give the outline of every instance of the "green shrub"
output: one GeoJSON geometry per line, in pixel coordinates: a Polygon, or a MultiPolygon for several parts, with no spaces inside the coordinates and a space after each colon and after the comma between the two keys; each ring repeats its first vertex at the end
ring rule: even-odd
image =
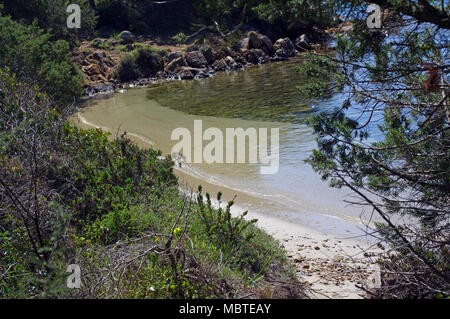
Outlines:
{"type": "Polygon", "coordinates": [[[141,192],[145,192],[148,197],[153,194],[160,196],[169,189],[177,185],[177,180],[173,173],[173,162],[168,158],[164,160],[158,159],[162,152],[151,149],[147,150],[141,150],[124,137],[109,142],[106,134],[99,129],[84,131],[66,124],[63,130],[62,150],[72,158],[69,162],[63,161],[55,163],[54,167],[53,178],[62,179],[66,177],[71,179],[78,190],[77,196],[65,199],[74,207],[76,216],[80,217],[80,221],[93,221],[112,211],[122,207],[130,207],[131,202],[141,192]],[[66,171],[69,165],[70,170],[66,171]]]}
{"type": "Polygon", "coordinates": [[[198,211],[201,218],[206,228],[208,233],[215,237],[220,242],[230,243],[232,245],[237,245],[244,241],[248,241],[252,239],[255,234],[251,232],[247,233],[245,231],[250,225],[254,224],[258,221],[255,219],[248,221],[244,220],[244,219],[248,212],[244,212],[237,218],[233,218],[231,214],[231,208],[234,204],[234,201],[229,201],[223,210],[221,199],[222,195],[220,191],[217,195],[217,199],[220,206],[216,209],[213,208],[210,195],[206,192],[206,204],[205,206],[201,185],[198,190],[197,203],[199,208],[198,211]]]}
{"type": "Polygon", "coordinates": [[[27,26],[14,21],[9,17],[4,17],[0,15],[0,66],[6,65],[21,78],[32,78],[48,93],[53,96],[55,100],[64,104],[73,102],[73,100],[81,96],[82,92],[83,77],[80,70],[75,67],[71,60],[71,52],[69,42],[62,40],[52,41],[52,35],[39,28],[36,21],[31,25],[27,26]]]}
{"type": "Polygon", "coordinates": [[[88,0],[35,0],[31,1],[27,0],[16,0],[12,1],[2,1],[4,4],[4,14],[9,15],[17,21],[21,20],[30,25],[35,19],[40,27],[49,32],[51,31],[54,39],[64,39],[74,43],[78,36],[86,36],[90,35],[94,32],[97,22],[96,12],[91,7],[88,0]],[[79,4],[82,14],[81,29],[71,29],[67,28],[66,21],[68,15],[66,9],[69,4],[79,4]]]}
{"type": "Polygon", "coordinates": [[[140,224],[138,223],[137,214],[138,212],[136,207],[129,209],[121,205],[115,205],[115,207],[92,224],[88,224],[84,231],[91,238],[101,243],[108,244],[112,244],[121,239],[137,237],[139,234],[139,228],[140,224]]]}
{"type": "Polygon", "coordinates": [[[180,32],[171,38],[179,44],[186,44],[188,40],[188,38],[186,34],[182,32],[180,32]]]}
{"type": "Polygon", "coordinates": [[[122,81],[129,81],[134,80],[140,77],[150,77],[155,75],[159,71],[164,69],[163,56],[167,53],[163,50],[155,50],[154,48],[144,45],[138,45],[138,47],[127,56],[122,59],[119,65],[116,70],[116,77],[122,81]]]}
{"type": "Polygon", "coordinates": [[[120,80],[125,82],[134,80],[138,78],[139,77],[139,73],[134,59],[130,56],[125,56],[127,57],[122,58],[116,70],[116,77],[120,80]]]}
{"type": "Polygon", "coordinates": [[[165,51],[156,51],[150,47],[141,47],[136,50],[133,54],[136,65],[138,68],[139,72],[142,77],[147,77],[154,76],[156,73],[164,68],[164,63],[162,57],[165,51]]]}

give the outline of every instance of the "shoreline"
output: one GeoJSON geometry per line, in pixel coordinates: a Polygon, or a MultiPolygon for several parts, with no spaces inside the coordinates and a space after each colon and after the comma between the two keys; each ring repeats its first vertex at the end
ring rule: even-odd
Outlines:
{"type": "MultiPolygon", "coordinates": [[[[231,209],[231,213],[235,217],[248,210],[247,220],[258,219],[256,226],[266,232],[279,242],[286,251],[290,260],[294,263],[297,277],[307,288],[308,296],[314,299],[360,299],[366,297],[367,293],[357,287],[359,286],[368,289],[381,286],[379,269],[376,263],[377,256],[382,250],[373,242],[360,236],[350,238],[318,231],[306,225],[301,224],[297,221],[258,211],[243,205],[245,201],[238,197],[237,202],[231,209]]],[[[188,176],[189,183],[185,179],[187,174],[179,169],[175,169],[175,173],[180,180],[180,188],[183,193],[196,188],[201,182],[203,190],[212,194],[207,181],[199,180],[192,184],[194,178],[188,176]]],[[[220,188],[224,199],[231,200],[234,196],[232,191],[220,188]]],[[[213,205],[217,208],[218,204],[215,196],[211,196],[213,205]]]]}
{"type": "Polygon", "coordinates": [[[295,60],[301,60],[302,58],[301,54],[297,54],[296,56],[290,57],[283,60],[257,64],[247,65],[235,69],[217,70],[211,69],[206,72],[207,76],[201,77],[196,77],[192,79],[185,79],[178,75],[173,75],[157,77],[141,78],[133,81],[125,82],[118,81],[102,83],[85,87],[85,91],[79,101],[82,103],[92,99],[99,99],[111,97],[115,94],[121,94],[125,93],[130,89],[141,89],[149,87],[149,85],[160,84],[175,81],[199,81],[205,79],[214,77],[218,74],[225,73],[227,74],[234,71],[243,72],[251,68],[254,68],[266,64],[283,62],[295,60]]]}
{"type": "MultiPolygon", "coordinates": [[[[128,88],[142,87],[167,81],[188,80],[198,80],[213,77],[220,72],[242,71],[255,66],[301,58],[301,53],[313,51],[327,51],[331,49],[329,42],[332,37],[325,31],[321,30],[309,35],[304,34],[300,35],[294,40],[288,37],[280,38],[274,42],[267,36],[254,31],[248,32],[240,41],[238,47],[232,47],[230,43],[214,44],[188,44],[172,46],[165,44],[156,44],[148,39],[133,40],[128,44],[130,50],[123,52],[119,52],[115,49],[105,49],[86,41],[73,51],[72,61],[84,72],[85,84],[82,100],[93,98],[100,95],[115,93],[120,93],[128,88]],[[162,56],[162,67],[156,68],[152,75],[141,75],[128,80],[121,79],[116,72],[123,58],[130,55],[133,50],[147,46],[166,53],[162,56]]],[[[101,42],[108,42],[108,39],[96,39],[101,42]]]]}
{"type": "MultiPolygon", "coordinates": [[[[249,211],[248,218],[258,218],[257,226],[279,241],[286,251],[290,260],[294,262],[297,277],[306,285],[309,297],[316,299],[361,299],[366,297],[367,293],[357,287],[371,288],[380,286],[380,276],[378,267],[375,262],[376,256],[380,249],[373,244],[355,239],[346,239],[316,231],[306,226],[256,212],[249,211]]],[[[237,206],[234,213],[237,213],[237,206]]]]}
{"type": "MultiPolygon", "coordinates": [[[[367,294],[356,286],[373,287],[378,287],[380,283],[379,273],[376,263],[376,255],[381,252],[375,243],[358,236],[347,237],[340,235],[322,232],[303,224],[298,220],[268,214],[245,206],[251,200],[246,200],[245,195],[239,194],[236,205],[232,207],[232,213],[235,217],[244,211],[248,210],[247,219],[258,219],[257,227],[264,230],[274,238],[279,241],[286,251],[290,259],[295,265],[297,277],[305,284],[311,298],[328,298],[349,299],[362,298],[367,294]]],[[[219,189],[223,194],[223,199],[232,199],[236,192],[231,189],[225,189],[193,176],[174,165],[174,173],[179,179],[181,192],[195,188],[201,184],[205,192],[215,194],[219,189]]],[[[138,146],[143,148],[154,147],[154,145],[130,134],[129,138],[138,146]]],[[[72,122],[80,128],[101,127],[92,123],[84,123],[79,119],[72,122]]],[[[330,226],[338,226],[339,218],[324,217],[325,221],[330,226]]]]}

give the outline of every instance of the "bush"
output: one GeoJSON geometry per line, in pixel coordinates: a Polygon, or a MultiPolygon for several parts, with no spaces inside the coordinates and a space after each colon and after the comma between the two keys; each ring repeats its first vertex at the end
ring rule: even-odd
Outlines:
{"type": "Polygon", "coordinates": [[[97,22],[97,17],[95,11],[91,7],[88,0],[54,0],[50,1],[46,0],[15,0],[13,1],[2,1],[4,4],[4,13],[11,16],[13,19],[22,20],[30,24],[36,19],[39,26],[45,30],[52,33],[53,39],[64,39],[72,43],[75,42],[78,36],[88,36],[94,33],[97,22]],[[66,24],[67,14],[66,9],[69,4],[77,4],[81,7],[82,16],[80,29],[68,29],[66,24]]]}
{"type": "Polygon", "coordinates": [[[245,231],[251,224],[255,224],[258,220],[245,221],[244,218],[248,212],[244,212],[239,218],[233,218],[231,214],[231,208],[234,204],[234,201],[229,201],[224,210],[221,206],[221,199],[222,195],[219,191],[217,198],[219,205],[218,209],[213,209],[210,195],[206,193],[206,205],[205,205],[201,187],[199,187],[199,193],[197,197],[197,203],[199,208],[198,212],[206,228],[207,232],[216,238],[218,242],[226,242],[232,245],[238,245],[243,241],[250,241],[255,235],[251,232],[246,234],[245,231]]]}
{"type": "Polygon", "coordinates": [[[156,50],[150,47],[146,46],[141,46],[136,49],[127,56],[122,59],[116,71],[116,77],[121,80],[125,82],[135,80],[140,77],[150,77],[155,75],[159,71],[164,69],[163,55],[165,55],[165,51],[160,50],[156,50]]]}
{"type": "Polygon", "coordinates": [[[82,91],[83,77],[80,70],[75,67],[71,60],[70,44],[64,40],[51,41],[52,35],[39,28],[36,22],[29,26],[23,25],[14,21],[9,17],[0,16],[0,54],[0,66],[5,65],[9,66],[12,72],[16,72],[19,78],[31,78],[38,82],[42,88],[59,102],[66,104],[81,96],[82,91]]]}
{"type": "Polygon", "coordinates": [[[188,39],[188,38],[185,33],[182,32],[178,33],[174,36],[171,38],[179,44],[183,44],[187,43],[188,39]]]}
{"type": "Polygon", "coordinates": [[[133,52],[135,62],[142,77],[148,77],[153,76],[159,71],[164,69],[164,63],[162,57],[165,51],[157,51],[150,47],[142,47],[133,52]]]}
{"type": "Polygon", "coordinates": [[[134,80],[138,78],[139,74],[136,64],[134,60],[131,56],[127,56],[123,58],[122,58],[116,70],[116,77],[121,81],[125,82],[134,80]]]}

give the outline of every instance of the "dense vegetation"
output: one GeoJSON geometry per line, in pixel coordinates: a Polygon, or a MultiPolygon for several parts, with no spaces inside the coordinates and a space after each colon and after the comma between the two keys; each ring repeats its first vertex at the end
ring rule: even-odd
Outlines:
{"type": "Polygon", "coordinates": [[[336,38],[336,55],[330,56],[311,54],[309,63],[300,68],[301,72],[313,78],[312,82],[301,89],[320,96],[343,90],[346,97],[345,102],[331,114],[323,114],[315,118],[311,123],[318,136],[318,148],[310,159],[310,163],[332,186],[349,188],[359,199],[354,204],[365,206],[382,218],[383,222],[378,224],[376,236],[390,244],[392,248],[382,262],[383,289],[376,292],[377,296],[400,298],[444,298],[450,295],[450,261],[449,244],[450,232],[449,199],[450,181],[448,75],[450,71],[449,49],[450,29],[448,9],[442,1],[387,1],[371,1],[389,9],[391,14],[385,18],[381,29],[368,29],[366,22],[366,8],[361,1],[337,1],[341,9],[353,19],[354,27],[350,34],[336,38]],[[330,73],[333,77],[332,81],[323,81],[330,73]]]}
{"type": "MultiPolygon", "coordinates": [[[[0,7],[0,297],[94,297],[181,298],[254,296],[259,297],[299,297],[302,293],[287,259],[279,244],[249,221],[230,217],[232,201],[217,209],[212,207],[210,195],[180,194],[170,158],[162,158],[158,151],[140,149],[123,136],[109,136],[99,130],[80,130],[66,121],[72,105],[82,94],[83,77],[71,60],[72,52],[82,38],[113,34],[128,29],[138,34],[163,35],[184,43],[190,34],[203,29],[221,36],[232,34],[234,30],[257,28],[270,35],[298,35],[301,30],[335,25],[339,14],[353,21],[353,31],[336,39],[335,55],[310,54],[310,62],[298,69],[312,79],[310,83],[301,89],[311,95],[326,97],[343,90],[348,98],[335,113],[318,116],[311,123],[318,135],[319,148],[309,160],[314,168],[335,187],[347,187],[360,197],[358,204],[368,206],[386,222],[377,226],[377,234],[392,245],[383,261],[383,289],[373,293],[380,297],[448,297],[450,289],[449,218],[449,143],[448,128],[449,18],[444,1],[370,0],[392,11],[381,30],[368,30],[364,3],[358,0],[310,1],[296,0],[212,0],[172,1],[164,5],[149,1],[127,0],[35,0],[2,0],[0,7]],[[67,3],[81,4],[83,15],[82,30],[68,30],[65,24],[67,3]],[[83,272],[83,284],[80,290],[66,289],[67,264],[79,264],[83,272]],[[377,125],[379,133],[375,140],[368,128],[377,125]],[[414,223],[398,223],[397,215],[406,217],[414,223]]],[[[150,76],[161,67],[162,52],[145,47],[133,49],[117,70],[118,78],[126,81],[129,77],[150,76]]]]}
{"type": "Polygon", "coordinates": [[[208,193],[205,202],[200,192],[196,201],[179,193],[177,180],[172,171],[172,160],[160,157],[160,151],[139,149],[123,136],[111,140],[100,130],[80,130],[64,121],[64,116],[58,113],[48,97],[40,92],[37,86],[19,80],[7,70],[0,70],[0,110],[1,122],[0,140],[1,182],[0,233],[1,272],[0,293],[2,298],[25,297],[109,297],[165,298],[176,297],[235,297],[250,293],[262,297],[298,297],[300,292],[284,252],[274,240],[253,225],[254,221],[232,218],[230,212],[232,201],[218,209],[213,209],[208,193]],[[81,290],[65,289],[66,268],[69,264],[79,264],[83,270],[83,285],[81,290]],[[287,281],[283,288],[270,280],[287,281]]]}
{"type": "MultiPolygon", "coordinates": [[[[43,1],[2,1],[0,26],[0,298],[34,297],[169,298],[234,298],[242,296],[269,298],[296,298],[304,296],[293,269],[279,243],[255,226],[255,222],[232,217],[230,211],[233,201],[222,203],[221,194],[216,195],[221,206],[214,208],[209,194],[202,195],[200,188],[197,195],[180,193],[178,182],[173,172],[171,159],[161,157],[161,153],[153,149],[141,150],[124,136],[110,136],[99,130],[80,130],[66,121],[73,109],[72,105],[80,96],[83,84],[81,73],[71,61],[71,52],[85,33],[67,30],[65,23],[67,1],[43,1]],[[82,289],[66,288],[68,264],[78,264],[82,271],[82,289]]],[[[83,30],[93,31],[98,17],[98,33],[116,5],[126,6],[133,13],[133,3],[118,1],[78,1],[88,13],[83,30]]],[[[165,53],[144,47],[135,50],[129,56],[130,67],[149,74],[161,66],[161,58],[165,53]]],[[[146,29],[142,23],[135,27],[146,29]]]]}
{"type": "Polygon", "coordinates": [[[164,65],[163,58],[167,53],[163,50],[158,50],[148,46],[142,46],[144,47],[139,47],[131,52],[130,54],[121,59],[121,61],[116,71],[117,78],[124,82],[136,79],[142,77],[150,77],[155,75],[159,71],[164,70],[164,65]]]}
{"type": "Polygon", "coordinates": [[[80,71],[72,64],[70,46],[66,40],[52,40],[53,35],[40,28],[36,22],[29,25],[20,23],[13,20],[9,17],[2,16],[0,10],[0,66],[7,66],[22,77],[27,77],[37,79],[42,87],[57,100],[63,103],[72,102],[74,98],[80,97],[82,92],[83,78],[80,71]]]}

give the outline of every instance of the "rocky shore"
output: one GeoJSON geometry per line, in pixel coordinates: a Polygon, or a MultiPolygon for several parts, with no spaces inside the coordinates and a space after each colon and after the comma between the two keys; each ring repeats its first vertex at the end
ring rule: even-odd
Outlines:
{"type": "Polygon", "coordinates": [[[128,31],[124,31],[120,34],[120,38],[115,41],[104,39],[95,39],[91,42],[84,42],[81,47],[74,51],[73,61],[80,67],[85,77],[85,86],[84,97],[87,98],[106,93],[122,92],[131,87],[144,87],[152,83],[163,80],[197,80],[214,76],[217,72],[237,70],[241,70],[256,65],[286,60],[294,57],[303,52],[321,48],[325,48],[330,36],[326,33],[316,29],[316,34],[312,36],[302,34],[293,41],[289,37],[279,39],[273,42],[269,37],[254,31],[248,32],[245,38],[231,45],[222,39],[212,39],[214,44],[165,46],[161,45],[155,47],[163,52],[160,65],[152,66],[152,77],[141,77],[128,81],[121,80],[116,71],[124,55],[122,51],[105,49],[106,44],[111,45],[120,45],[129,51],[141,47],[147,43],[145,38],[137,38],[128,31]]]}

